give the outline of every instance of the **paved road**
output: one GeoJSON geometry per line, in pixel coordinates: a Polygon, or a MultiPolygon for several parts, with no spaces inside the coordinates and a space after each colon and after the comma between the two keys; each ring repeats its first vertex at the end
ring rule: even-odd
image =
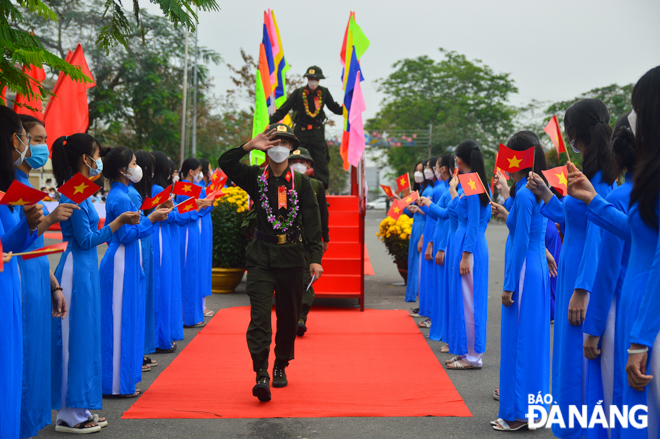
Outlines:
{"type": "MultiPolygon", "coordinates": [[[[491,396],[499,381],[500,312],[501,306],[500,298],[503,275],[504,246],[507,234],[506,226],[492,222],[486,234],[490,251],[490,274],[488,332],[488,347],[483,359],[484,367],[480,370],[447,372],[473,415],[473,418],[438,418],[432,417],[410,418],[302,418],[189,420],[121,420],[121,416],[135,400],[104,400],[103,416],[107,417],[110,425],[101,432],[98,437],[117,438],[171,438],[294,439],[358,439],[484,438],[501,437],[503,433],[493,431],[488,422],[497,417],[498,404],[491,396]]],[[[366,306],[375,309],[408,309],[412,306],[404,301],[405,289],[401,284],[401,279],[383,245],[375,236],[379,223],[386,214],[382,211],[369,211],[366,218],[366,240],[375,275],[365,278],[366,306]]],[[[206,305],[215,310],[227,307],[249,305],[243,281],[235,294],[210,296],[206,305]]],[[[145,374],[139,388],[146,390],[158,375],[175,357],[177,353],[154,356],[160,363],[153,371],[145,374]]],[[[319,300],[318,305],[346,306],[357,307],[356,300],[319,300]]],[[[441,362],[451,357],[447,354],[441,354],[439,350],[442,344],[429,340],[429,345],[441,362]]],[[[180,351],[196,334],[197,330],[185,329],[185,340],[177,343],[180,351]]],[[[61,437],[50,425],[39,434],[38,438],[61,437]]],[[[554,437],[548,430],[523,433],[535,438],[554,437]]],[[[59,257],[51,257],[51,263],[54,268],[59,257]]],[[[424,386],[425,382],[417,382],[415,386],[424,386]]],[[[213,374],[212,365],[209,365],[209,374],[213,374]]],[[[99,248],[100,256],[105,249],[99,248]]],[[[421,332],[427,336],[428,329],[421,332]]],[[[414,377],[415,370],[409,372],[414,377]]]]}

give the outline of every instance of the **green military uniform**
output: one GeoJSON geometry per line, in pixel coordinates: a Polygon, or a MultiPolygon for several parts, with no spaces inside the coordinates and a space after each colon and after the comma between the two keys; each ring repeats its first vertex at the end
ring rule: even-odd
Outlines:
{"type": "MultiPolygon", "coordinates": [[[[315,177],[324,183],[326,190],[329,183],[329,170],[328,165],[330,158],[327,143],[325,139],[324,121],[327,119],[322,105],[326,105],[329,110],[338,115],[343,115],[343,109],[341,105],[335,102],[328,89],[319,85],[316,90],[312,90],[307,86],[296,89],[285,102],[270,118],[270,122],[274,123],[283,119],[293,109],[294,133],[300,142],[300,146],[307,148],[315,162],[315,177]],[[312,118],[316,111],[315,97],[319,97],[320,111],[312,118]],[[305,108],[305,93],[307,102],[307,108],[305,108]],[[320,97],[316,94],[320,92],[320,97]]],[[[306,70],[305,77],[325,79],[320,68],[315,65],[306,70]]]]}
{"type": "MultiPolygon", "coordinates": [[[[328,205],[325,194],[325,190],[322,183],[318,180],[314,178],[310,178],[315,196],[319,205],[323,243],[329,242],[328,205]]],[[[302,325],[299,322],[298,329],[298,335],[302,336],[306,330],[306,323],[308,314],[314,300],[315,295],[313,285],[304,292],[300,317],[302,325]]],[[[314,161],[307,150],[301,147],[293,152],[289,157],[289,161],[299,159],[310,161],[314,167],[314,161]]],[[[308,268],[304,272],[304,282],[305,288],[311,283],[311,276],[308,268]]],[[[309,249],[307,248],[305,253],[307,266],[308,267],[311,261],[309,249]]]]}
{"type": "MultiPolygon", "coordinates": [[[[302,227],[312,263],[320,264],[323,251],[319,210],[309,177],[290,171],[290,167],[280,176],[273,175],[270,166],[264,169],[239,162],[248,153],[240,146],[224,153],[218,160],[218,164],[230,179],[247,192],[254,202],[256,212],[255,235],[246,248],[247,270],[247,291],[251,305],[251,321],[247,331],[247,343],[253,362],[254,371],[260,376],[268,376],[268,359],[272,337],[271,314],[272,298],[275,291],[277,324],[275,355],[275,366],[284,368],[294,356],[294,344],[304,289],[303,280],[306,264],[305,251],[298,225],[302,227]],[[282,186],[288,191],[293,188],[297,193],[298,216],[286,235],[274,229],[262,204],[259,181],[262,176],[266,178],[268,187],[266,197],[274,217],[280,217],[286,220],[292,207],[287,196],[287,208],[278,209],[278,188],[282,186]]],[[[278,123],[278,132],[286,127],[292,139],[293,134],[290,128],[278,123]]]]}

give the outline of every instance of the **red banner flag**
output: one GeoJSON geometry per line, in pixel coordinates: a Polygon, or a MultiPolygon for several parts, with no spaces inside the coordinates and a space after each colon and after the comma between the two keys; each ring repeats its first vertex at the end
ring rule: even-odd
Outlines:
{"type": "Polygon", "coordinates": [[[169,199],[170,193],[171,193],[172,185],[170,185],[154,197],[145,199],[139,210],[148,210],[153,208],[165,202],[169,199]]]}
{"type": "Polygon", "coordinates": [[[400,204],[404,206],[410,205],[414,202],[419,198],[419,194],[417,190],[401,200],[400,204]]]}
{"type": "Polygon", "coordinates": [[[390,197],[390,198],[394,196],[393,192],[390,186],[384,185],[381,184],[380,186],[388,197],[390,197]]]}
{"type": "MultiPolygon", "coordinates": [[[[16,95],[13,110],[18,114],[23,114],[30,115],[40,120],[44,119],[42,108],[42,101],[40,97],[36,97],[31,99],[25,96],[20,95],[16,95]],[[27,107],[33,108],[33,110],[27,107]]],[[[30,87],[35,94],[39,95],[38,85],[46,78],[45,72],[41,66],[30,65],[30,66],[23,65],[23,73],[24,73],[31,78],[30,87]]]]}
{"type": "Polygon", "coordinates": [[[214,192],[217,190],[222,188],[227,180],[227,177],[221,169],[217,169],[213,174],[211,178],[212,183],[207,187],[207,192],[214,192]]]}
{"type": "Polygon", "coordinates": [[[559,191],[563,196],[567,195],[567,177],[568,173],[567,166],[562,166],[542,171],[548,182],[551,186],[559,191]]]}
{"type": "Polygon", "coordinates": [[[476,173],[469,173],[467,174],[460,174],[459,179],[464,192],[466,196],[479,194],[487,192],[478,174],[476,173]]]}
{"type": "Polygon", "coordinates": [[[515,151],[500,143],[498,153],[496,166],[508,172],[516,172],[533,166],[535,149],[532,147],[524,151],[515,151]]]}
{"type": "Polygon", "coordinates": [[[181,181],[174,184],[173,194],[178,195],[187,196],[195,198],[198,198],[201,192],[202,187],[195,184],[181,181]]]}
{"type": "Polygon", "coordinates": [[[6,192],[0,199],[0,205],[16,205],[20,206],[29,205],[34,205],[49,195],[45,192],[42,192],[19,182],[18,180],[14,180],[6,192]]]}
{"type": "Polygon", "coordinates": [[[400,216],[403,212],[405,206],[401,206],[399,201],[393,201],[387,215],[388,216],[392,218],[396,221],[398,220],[400,216]]]}
{"type": "Polygon", "coordinates": [[[546,132],[551,139],[558,153],[558,154],[566,151],[565,146],[562,135],[559,125],[557,117],[553,116],[543,130],[545,132],[546,132]]]}
{"type": "Polygon", "coordinates": [[[61,243],[55,244],[38,249],[27,252],[17,253],[17,255],[20,255],[23,260],[27,260],[51,254],[64,252],[68,246],[68,242],[63,242],[61,243]]]}
{"type": "Polygon", "coordinates": [[[63,185],[58,188],[58,191],[78,205],[102,188],[85,177],[81,173],[77,173],[63,185]]]}
{"type": "Polygon", "coordinates": [[[410,174],[406,173],[397,178],[396,182],[397,184],[398,192],[402,192],[406,189],[410,188],[410,184],[409,175],[410,174]]]}
{"type": "Polygon", "coordinates": [[[196,198],[191,198],[177,205],[178,212],[181,214],[184,214],[192,211],[197,209],[197,205],[196,198]]]}
{"type": "Polygon", "coordinates": [[[505,180],[509,180],[510,177],[499,168],[497,164],[498,163],[499,153],[499,151],[496,155],[494,171],[494,175],[497,175],[498,171],[502,172],[502,175],[504,175],[505,180]]]}
{"type": "Polygon", "coordinates": [[[220,197],[227,195],[220,189],[217,190],[208,194],[207,195],[207,199],[214,201],[217,199],[222,198],[220,197]]]}

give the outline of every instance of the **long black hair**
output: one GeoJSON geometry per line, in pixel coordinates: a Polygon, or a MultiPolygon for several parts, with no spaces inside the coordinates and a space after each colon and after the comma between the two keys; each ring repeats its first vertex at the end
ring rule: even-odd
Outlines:
{"type": "Polygon", "coordinates": [[[657,125],[660,118],[660,65],[648,71],[637,83],[633,89],[632,98],[632,105],[637,117],[635,132],[637,156],[636,172],[634,178],[634,184],[631,194],[631,205],[638,202],[641,219],[649,226],[658,231],[658,216],[656,210],[660,188],[660,130],[657,125]]]}
{"type": "Polygon", "coordinates": [[[210,168],[210,163],[207,159],[201,158],[199,160],[202,167],[202,171],[204,178],[205,182],[207,178],[210,179],[210,175],[209,174],[211,169],[210,168]]]}
{"type": "MultiPolygon", "coordinates": [[[[419,188],[420,196],[424,190],[429,186],[429,180],[426,180],[425,175],[424,178],[423,182],[419,185],[419,188]]],[[[424,174],[424,170],[427,166],[429,162],[429,160],[426,160],[422,162],[423,167],[422,172],[422,174],[424,174]]]]}
{"type": "Polygon", "coordinates": [[[79,133],[68,136],[61,136],[53,143],[52,150],[52,163],[53,173],[56,179],[58,187],[62,185],[78,172],[78,166],[83,155],[86,155],[92,158],[97,150],[102,151],[101,147],[97,140],[89,134],[83,133],[79,133]]]}
{"type": "MultiPolygon", "coordinates": [[[[456,147],[455,155],[468,165],[471,169],[471,171],[477,173],[486,191],[489,191],[489,187],[486,183],[486,172],[482,153],[480,147],[476,141],[472,140],[465,140],[456,147]]],[[[481,205],[485,206],[489,204],[489,197],[485,192],[479,195],[481,205]]]]}
{"type": "Polygon", "coordinates": [[[121,174],[121,169],[126,169],[130,164],[134,155],[133,151],[130,149],[122,146],[118,146],[111,149],[107,154],[104,161],[103,176],[112,181],[118,180],[121,174]]]}
{"type": "Polygon", "coordinates": [[[608,184],[612,184],[618,178],[611,145],[612,130],[609,124],[610,116],[608,109],[603,102],[597,99],[582,99],[567,108],[564,119],[565,130],[571,140],[580,139],[585,146],[582,159],[583,172],[590,180],[598,171],[602,171],[602,180],[608,184]]]}
{"type": "Polygon", "coordinates": [[[138,183],[134,183],[133,185],[143,199],[151,197],[151,191],[153,183],[153,176],[155,165],[155,160],[150,153],[143,150],[138,150],[134,152],[137,165],[141,167],[143,172],[142,178],[138,183]]]}
{"type": "Polygon", "coordinates": [[[189,172],[189,171],[194,170],[200,167],[201,165],[199,160],[191,157],[186,159],[182,164],[179,172],[179,176],[180,180],[185,179],[189,172]]]}
{"type": "Polygon", "coordinates": [[[619,170],[619,174],[623,173],[624,170],[634,173],[636,162],[635,137],[630,126],[628,118],[631,112],[628,112],[619,117],[614,127],[614,131],[612,139],[612,147],[615,158],[615,162],[619,170]]]}
{"type": "MultiPolygon", "coordinates": [[[[515,151],[524,151],[530,148],[534,148],[534,162],[533,167],[522,169],[517,172],[524,172],[527,174],[532,171],[541,177],[547,185],[547,180],[542,171],[547,169],[547,165],[545,155],[539,138],[535,132],[525,130],[515,133],[507,142],[507,147],[515,151]]],[[[510,196],[514,198],[515,194],[516,186],[511,187],[510,196]]],[[[540,197],[536,196],[537,203],[540,201],[540,197]]]]}
{"type": "Polygon", "coordinates": [[[170,161],[166,155],[166,154],[160,151],[156,151],[151,153],[154,158],[155,167],[154,168],[154,175],[153,184],[155,184],[162,187],[163,189],[172,184],[172,177],[173,161],[171,166],[170,161]]]}
{"type": "Polygon", "coordinates": [[[23,126],[25,130],[29,133],[36,125],[40,125],[44,127],[45,129],[45,123],[42,121],[38,119],[33,116],[24,114],[20,114],[19,116],[21,120],[23,126]]]}
{"type": "Polygon", "coordinates": [[[14,180],[14,172],[12,153],[14,151],[13,138],[15,134],[20,135],[24,129],[18,115],[8,107],[0,106],[0,190],[5,193],[14,180]]]}
{"type": "Polygon", "coordinates": [[[440,166],[446,168],[448,173],[449,173],[451,179],[454,171],[455,165],[454,155],[452,154],[446,154],[439,159],[440,161],[440,166]]]}
{"type": "Polygon", "coordinates": [[[413,183],[412,187],[412,191],[419,191],[421,195],[422,189],[421,191],[422,184],[418,183],[414,180],[414,173],[416,172],[417,168],[421,163],[422,167],[422,172],[423,174],[424,165],[424,161],[420,161],[415,164],[415,165],[412,172],[413,179],[412,183],[413,183]]]}

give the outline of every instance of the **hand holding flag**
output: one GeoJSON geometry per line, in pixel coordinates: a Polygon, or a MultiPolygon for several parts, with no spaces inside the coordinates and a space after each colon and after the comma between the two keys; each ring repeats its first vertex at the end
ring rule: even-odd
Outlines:
{"type": "Polygon", "coordinates": [[[80,173],[77,173],[64,184],[58,188],[58,192],[65,196],[78,205],[102,188],[84,176],[80,173]]]}
{"type": "Polygon", "coordinates": [[[500,143],[497,158],[496,166],[508,172],[516,172],[528,168],[532,168],[534,163],[534,156],[535,148],[532,147],[524,151],[515,151],[500,143]]]}
{"type": "Polygon", "coordinates": [[[202,187],[192,183],[180,181],[175,183],[173,191],[173,194],[176,195],[188,196],[192,198],[198,198],[201,192],[202,187]]]}
{"type": "Polygon", "coordinates": [[[169,186],[159,193],[154,197],[145,199],[141,207],[140,206],[140,210],[148,210],[156,207],[170,199],[169,198],[171,191],[173,185],[169,185],[169,186]]]}
{"type": "Polygon", "coordinates": [[[48,194],[37,190],[19,182],[18,180],[14,180],[8,189],[6,193],[4,193],[0,199],[0,205],[13,205],[20,206],[33,205],[39,202],[49,195],[48,194]]]}
{"type": "Polygon", "coordinates": [[[547,180],[550,185],[558,191],[565,197],[568,193],[568,179],[567,181],[568,171],[567,166],[561,166],[546,170],[542,171],[547,180]]]}
{"type": "Polygon", "coordinates": [[[406,189],[410,188],[410,184],[409,175],[410,174],[406,173],[397,178],[397,180],[396,180],[398,192],[402,192],[406,189]]]}
{"type": "Polygon", "coordinates": [[[394,194],[390,186],[384,185],[381,184],[380,186],[383,190],[389,199],[394,197],[394,194]]]}
{"type": "Polygon", "coordinates": [[[409,205],[413,203],[419,198],[419,194],[417,190],[399,201],[401,206],[405,206],[409,205]]]}

